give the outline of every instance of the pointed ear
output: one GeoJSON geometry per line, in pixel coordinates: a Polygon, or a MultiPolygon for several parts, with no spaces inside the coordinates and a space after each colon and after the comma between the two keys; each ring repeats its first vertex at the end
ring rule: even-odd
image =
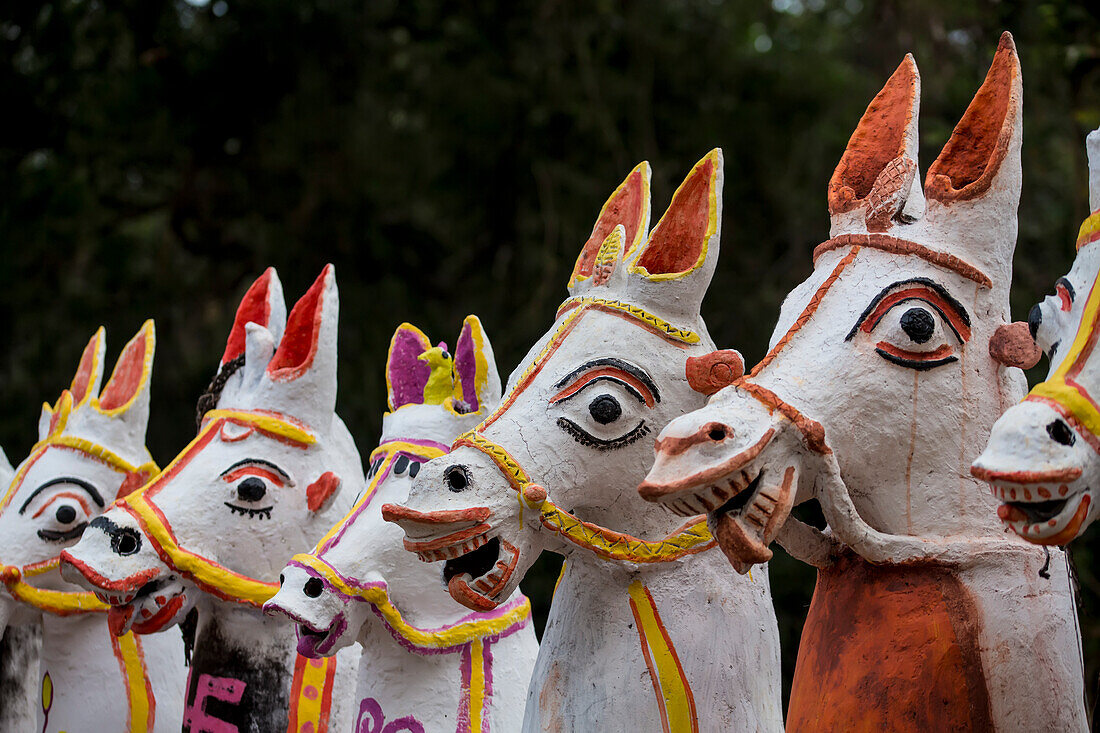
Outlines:
{"type": "Polygon", "coordinates": [[[1089,133],[1086,139],[1086,145],[1089,173],[1089,193],[1090,211],[1095,212],[1100,210],[1100,128],[1089,133]]]}
{"type": "Polygon", "coordinates": [[[674,194],[671,204],[654,229],[629,269],[630,273],[637,274],[654,281],[680,279],[701,268],[707,260],[712,244],[716,251],[720,230],[722,185],[723,181],[723,157],[720,149],[715,149],[697,163],[674,194]]]}
{"type": "Polygon", "coordinates": [[[386,378],[389,409],[391,412],[407,404],[422,404],[424,400],[424,390],[431,373],[431,367],[427,362],[419,359],[420,355],[432,347],[430,340],[420,329],[408,323],[403,323],[396,330],[391,340],[388,353],[386,369],[386,378]]]}
{"type": "Polygon", "coordinates": [[[148,419],[149,387],[156,341],[154,322],[150,319],[145,322],[137,334],[127,343],[119,357],[110,378],[94,404],[102,414],[117,415],[135,410],[140,419],[148,419]]]}
{"type": "Polygon", "coordinates": [[[624,228],[623,253],[624,257],[632,252],[645,240],[650,220],[650,168],[647,161],[637,165],[607,200],[601,210],[590,236],[582,248],[569,281],[569,289],[571,294],[579,283],[591,277],[598,251],[605,240],[619,224],[624,228]]]}
{"type": "Polygon", "coordinates": [[[469,315],[464,320],[462,330],[455,349],[453,366],[455,377],[454,389],[456,403],[462,403],[466,408],[464,412],[475,413],[486,407],[495,406],[500,400],[502,388],[491,345],[477,316],[469,315]]]}
{"type": "Polygon", "coordinates": [[[919,187],[912,186],[917,172],[918,127],[920,84],[919,71],[911,54],[907,54],[883,88],[870,103],[850,139],[846,149],[829,182],[828,201],[830,214],[835,217],[865,204],[869,231],[884,231],[890,226],[889,221],[900,212],[911,194],[920,195],[919,187]]]}
{"type": "Polygon", "coordinates": [[[79,405],[99,393],[103,372],[103,364],[105,352],[105,329],[101,326],[97,330],[86,346],[83,352],[70,388],[75,404],[79,405]]]}
{"type": "Polygon", "coordinates": [[[308,290],[295,305],[288,318],[284,335],[266,369],[272,382],[291,382],[316,369],[331,369],[331,380],[335,383],[337,321],[338,317],[338,293],[335,280],[334,265],[328,264],[308,290]]]}
{"type": "Polygon", "coordinates": [[[265,327],[273,336],[276,342],[280,340],[286,321],[286,308],[281,283],[274,268],[270,266],[250,287],[244,296],[236,312],[236,316],[221,361],[222,366],[245,353],[245,326],[249,323],[255,323],[265,327]]]}
{"type": "Polygon", "coordinates": [[[52,406],[48,403],[43,403],[38,425],[38,440],[42,441],[53,435],[60,433],[64,428],[73,407],[72,393],[64,389],[56,404],[52,406]]]}
{"type": "Polygon", "coordinates": [[[1011,34],[1006,31],[1001,38],[990,69],[983,83],[939,156],[929,168],[925,186],[925,195],[944,204],[973,199],[984,194],[1002,171],[1017,178],[1021,175],[1019,154],[1022,120],[1022,84],[1019,60],[1011,34]]]}
{"type": "Polygon", "coordinates": [[[9,486],[14,476],[14,468],[1,446],[0,449],[0,484],[5,488],[9,486]]]}

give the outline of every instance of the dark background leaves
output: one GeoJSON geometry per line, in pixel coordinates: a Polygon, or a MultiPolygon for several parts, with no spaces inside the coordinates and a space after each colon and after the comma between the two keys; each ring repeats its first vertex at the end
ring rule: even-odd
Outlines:
{"type": "MultiPolygon", "coordinates": [[[[383,364],[390,334],[400,321],[411,320],[437,339],[453,340],[465,313],[482,316],[505,374],[549,325],[572,263],[605,197],[638,160],[653,162],[654,211],[659,214],[690,165],[715,145],[725,148],[726,172],[723,254],[704,312],[717,343],[740,348],[750,363],[762,356],[782,297],[809,273],[811,247],[826,237],[825,184],[862,110],[908,50],[922,70],[921,162],[933,160],[985,74],[1001,29],[1013,30],[1021,52],[1026,90],[1023,198],[1012,305],[1020,318],[1070,264],[1076,227],[1088,212],[1083,137],[1100,123],[1100,6],[1066,1],[810,0],[516,2],[277,0],[214,0],[198,6],[160,0],[66,0],[54,3],[10,3],[0,16],[0,122],[0,321],[7,326],[6,350],[0,358],[0,442],[17,462],[33,443],[39,404],[68,384],[82,347],[98,324],[108,325],[110,359],[149,315],[157,320],[159,342],[148,443],[157,460],[166,462],[193,434],[193,403],[210,378],[241,293],[264,266],[276,265],[291,300],[299,296],[327,261],[336,263],[342,299],[340,412],[366,452],[376,439],[384,404],[383,364]]],[[[778,552],[771,572],[789,676],[814,575],[778,552]]],[[[1080,576],[1088,687],[1095,691],[1100,660],[1100,584],[1092,566],[1100,532],[1072,549],[1080,576]]],[[[544,613],[557,562],[546,558],[525,584],[544,613]]]]}

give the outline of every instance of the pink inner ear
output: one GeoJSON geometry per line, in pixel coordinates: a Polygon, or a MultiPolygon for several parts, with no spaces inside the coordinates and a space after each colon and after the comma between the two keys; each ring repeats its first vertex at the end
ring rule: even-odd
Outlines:
{"type": "Polygon", "coordinates": [[[120,357],[108,383],[101,393],[99,400],[100,409],[107,410],[115,409],[124,405],[133,398],[141,384],[146,353],[147,343],[144,333],[140,333],[138,337],[129,343],[120,357]]]}
{"type": "Polygon", "coordinates": [[[391,394],[391,409],[397,409],[407,404],[422,404],[424,389],[432,372],[428,363],[417,358],[429,347],[417,332],[402,328],[394,334],[387,366],[387,373],[391,394]]]}
{"type": "Polygon", "coordinates": [[[70,389],[75,403],[80,403],[87,395],[93,376],[93,370],[99,344],[100,335],[98,331],[85,347],[70,389]]]}
{"type": "Polygon", "coordinates": [[[316,353],[318,339],[320,334],[323,302],[323,293],[331,266],[326,266],[310,288],[296,304],[289,315],[284,335],[275,353],[267,367],[267,373],[285,380],[299,378],[310,366],[316,353]]]}
{"type": "Polygon", "coordinates": [[[470,412],[476,412],[480,409],[476,386],[477,368],[475,346],[470,324],[464,324],[463,328],[457,343],[453,361],[454,369],[460,378],[462,389],[462,399],[466,404],[470,412]]]}
{"type": "Polygon", "coordinates": [[[694,169],[681,186],[665,214],[652,233],[647,246],[636,264],[642,267],[650,274],[673,274],[688,271],[696,264],[703,249],[708,228],[710,207],[710,185],[715,163],[712,157],[708,157],[694,169]]]}
{"type": "Polygon", "coordinates": [[[246,341],[246,324],[252,322],[266,327],[269,321],[271,308],[269,296],[271,280],[274,272],[273,268],[268,268],[250,287],[244,296],[236,312],[234,323],[227,341],[226,348],[221,360],[222,365],[236,358],[244,353],[246,341]]]}
{"type": "MultiPolygon", "coordinates": [[[[642,171],[636,170],[631,173],[618,191],[606,204],[589,238],[583,247],[576,269],[575,274],[581,277],[589,277],[592,273],[593,266],[600,246],[617,225],[622,224],[625,230],[624,248],[632,248],[641,222],[644,199],[644,181],[642,171]]],[[[631,250],[625,249],[624,256],[631,250]]]]}

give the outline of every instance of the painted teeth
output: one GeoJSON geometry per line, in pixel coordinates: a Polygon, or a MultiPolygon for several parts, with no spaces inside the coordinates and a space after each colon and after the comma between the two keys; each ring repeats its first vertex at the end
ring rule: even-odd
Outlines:
{"type": "Polygon", "coordinates": [[[462,542],[442,548],[431,550],[425,550],[417,552],[418,557],[423,561],[428,562],[433,562],[450,560],[466,554],[486,544],[490,538],[483,534],[462,542]]]}
{"type": "Polygon", "coordinates": [[[502,582],[509,567],[504,562],[499,561],[495,564],[494,569],[477,580],[473,585],[484,594],[491,593],[502,582]]]}
{"type": "MultiPolygon", "coordinates": [[[[754,477],[749,475],[748,471],[741,471],[740,474],[734,474],[727,478],[725,487],[716,484],[699,488],[690,493],[668,498],[661,504],[675,514],[688,517],[711,512],[742,491],[751,483],[754,477]]],[[[778,502],[774,497],[766,496],[773,506],[778,502]]],[[[772,508],[765,508],[763,514],[767,516],[772,508]]]]}

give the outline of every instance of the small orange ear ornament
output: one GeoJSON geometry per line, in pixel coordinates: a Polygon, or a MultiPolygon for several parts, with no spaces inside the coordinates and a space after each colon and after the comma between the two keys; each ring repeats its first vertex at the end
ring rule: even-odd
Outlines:
{"type": "Polygon", "coordinates": [[[325,472],[313,483],[308,486],[306,492],[308,509],[312,512],[316,512],[323,507],[327,500],[339,487],[341,483],[340,478],[332,472],[325,472]]]}
{"type": "Polygon", "coordinates": [[[731,384],[742,377],[744,373],[744,360],[737,350],[727,349],[712,352],[702,356],[688,358],[686,364],[686,377],[690,386],[696,391],[708,396],[731,384]]]}
{"type": "Polygon", "coordinates": [[[1028,369],[1036,365],[1042,356],[1042,351],[1032,338],[1028,324],[1024,322],[1016,322],[1009,324],[1005,324],[998,327],[989,342],[989,353],[994,360],[1006,366],[1028,369]]]}

